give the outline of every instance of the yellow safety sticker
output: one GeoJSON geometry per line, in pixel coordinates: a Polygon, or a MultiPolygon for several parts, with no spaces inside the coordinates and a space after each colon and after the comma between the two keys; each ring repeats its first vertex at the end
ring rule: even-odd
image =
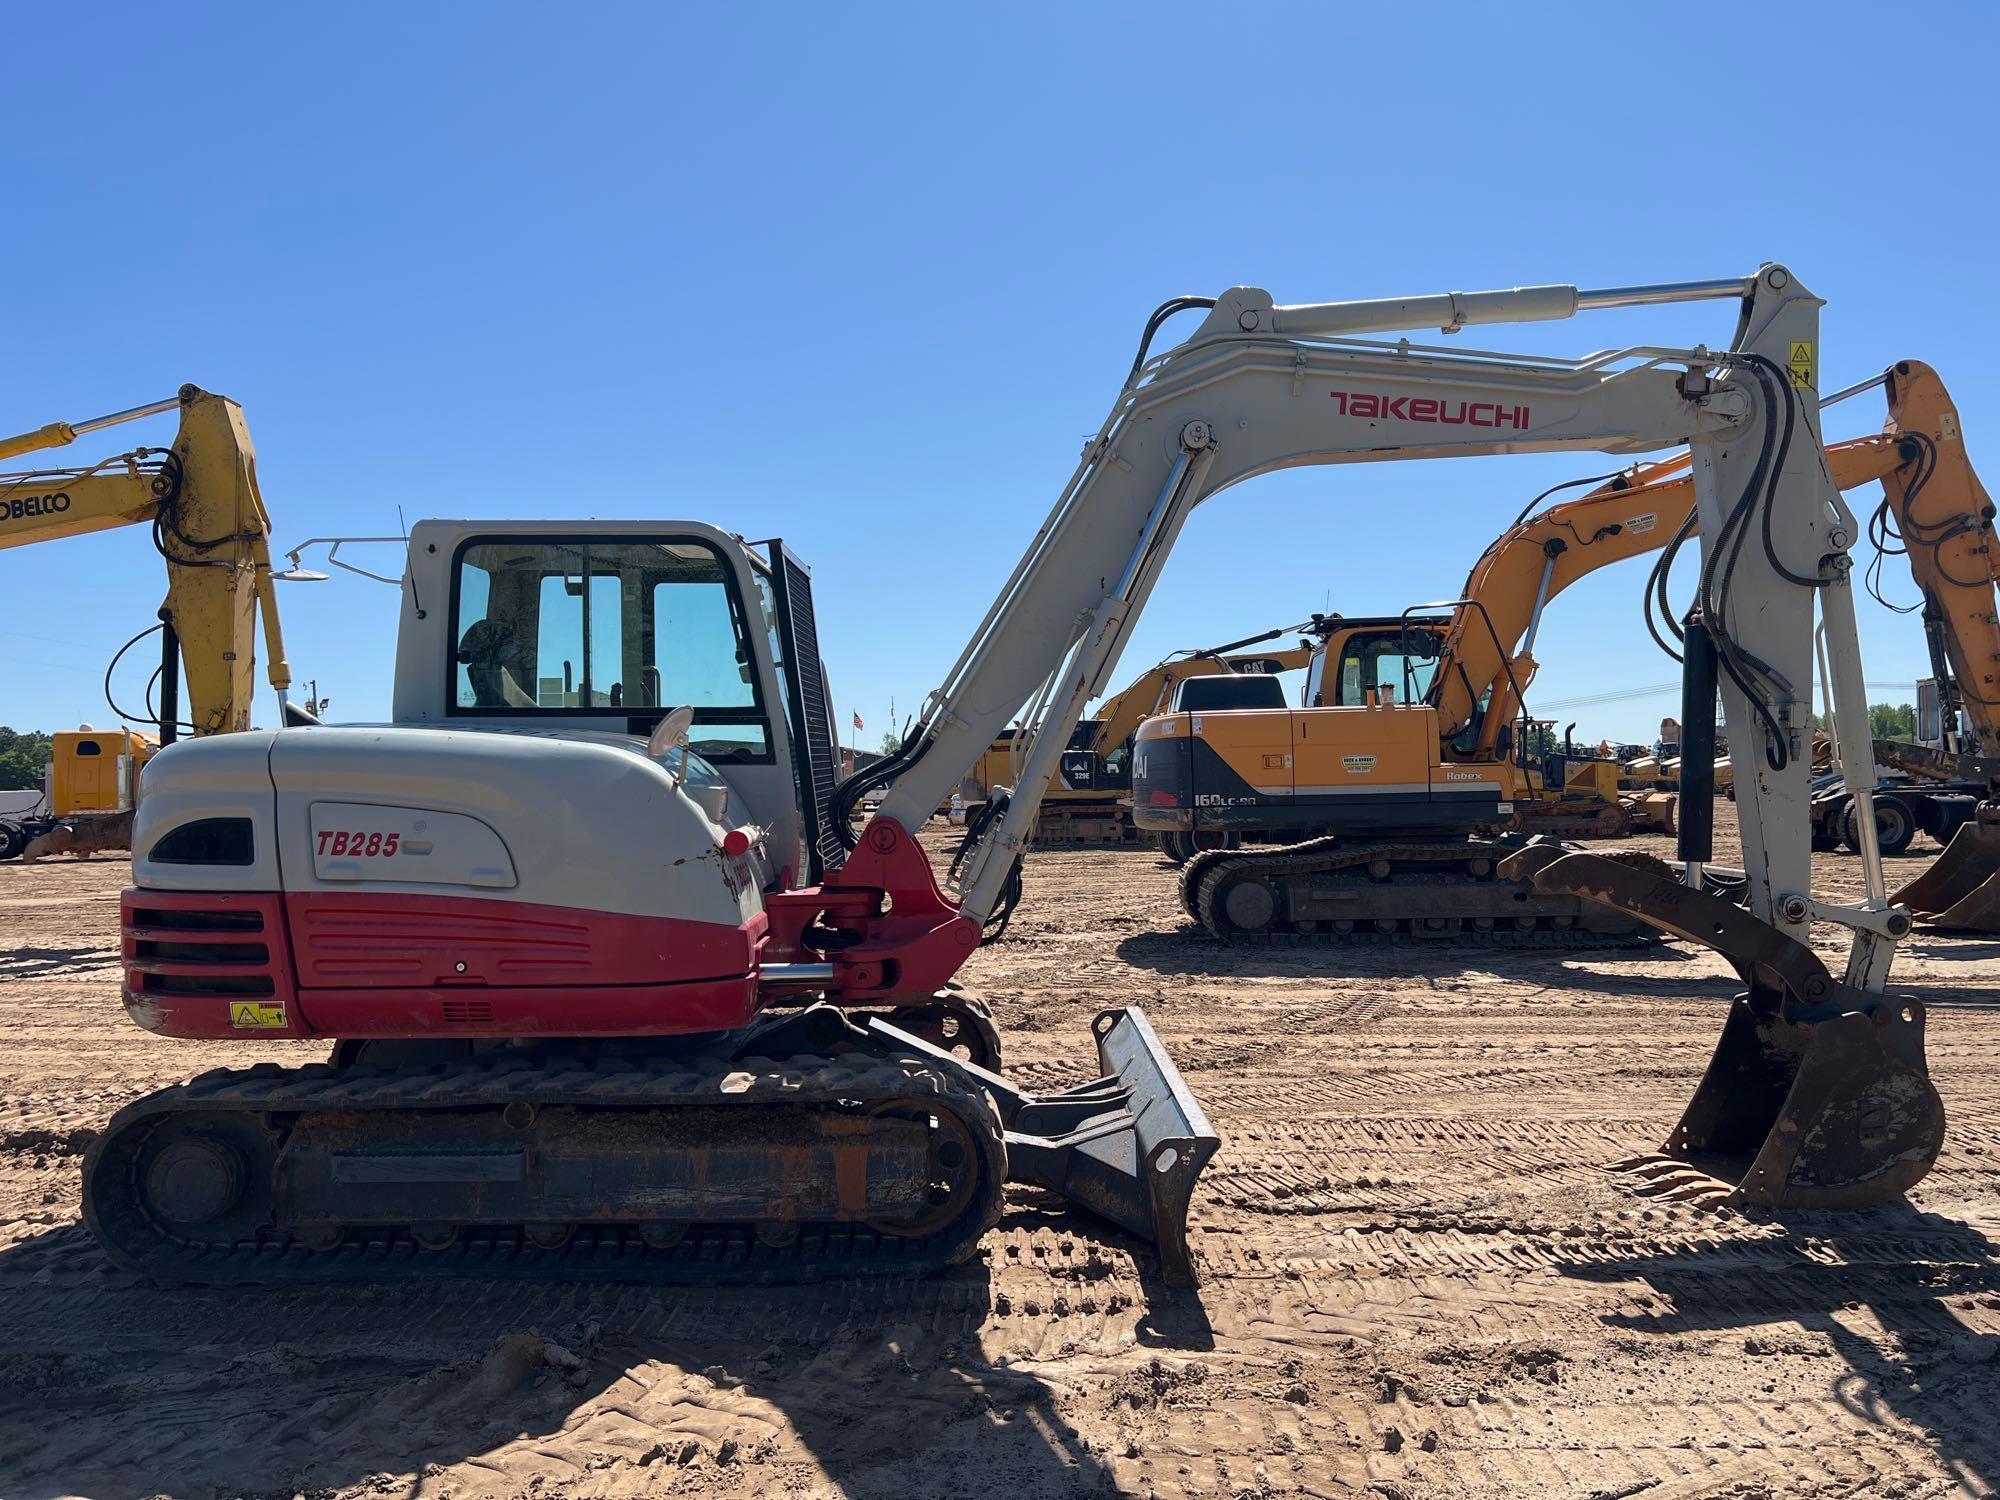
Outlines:
{"type": "Polygon", "coordinates": [[[288,1023],[284,1004],[276,1002],[230,1002],[230,1026],[235,1029],[284,1029],[288,1023]]]}
{"type": "Polygon", "coordinates": [[[1814,348],[1811,340],[1792,340],[1789,344],[1788,365],[1791,385],[1796,388],[1810,388],[1813,383],[1814,348]]]}

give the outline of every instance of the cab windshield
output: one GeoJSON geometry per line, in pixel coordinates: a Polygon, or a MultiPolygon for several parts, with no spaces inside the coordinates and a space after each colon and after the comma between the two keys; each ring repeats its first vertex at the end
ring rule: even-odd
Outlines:
{"type": "Polygon", "coordinates": [[[1335,706],[1359,706],[1371,703],[1417,703],[1429,698],[1438,662],[1440,643],[1437,635],[1426,631],[1394,631],[1355,636],[1343,648],[1336,683],[1335,706]]]}
{"type": "Polygon", "coordinates": [[[689,748],[712,759],[762,758],[770,748],[744,606],[726,561],[705,541],[684,540],[531,538],[474,538],[460,547],[454,572],[451,713],[521,719],[623,715],[636,728],[683,704],[696,710],[689,748]]]}

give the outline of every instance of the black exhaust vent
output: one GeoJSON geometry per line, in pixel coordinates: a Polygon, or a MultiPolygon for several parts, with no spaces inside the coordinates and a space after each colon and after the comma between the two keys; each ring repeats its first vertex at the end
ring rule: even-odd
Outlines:
{"type": "Polygon", "coordinates": [[[809,865],[807,880],[815,884],[844,864],[847,850],[831,818],[831,798],[839,775],[838,753],[823,665],[818,644],[809,570],[778,540],[770,543],[782,644],[786,659],[779,665],[786,687],[799,803],[803,811],[809,865]]]}

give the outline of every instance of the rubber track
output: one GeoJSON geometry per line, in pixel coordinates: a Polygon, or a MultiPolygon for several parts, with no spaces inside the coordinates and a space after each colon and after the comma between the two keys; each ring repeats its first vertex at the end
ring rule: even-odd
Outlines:
{"type": "Polygon", "coordinates": [[[1214,919],[1213,900],[1227,874],[1261,866],[1284,879],[1301,873],[1364,866],[1374,861],[1429,863],[1461,857],[1485,857],[1497,863],[1508,851],[1504,846],[1473,841],[1444,848],[1435,843],[1358,845],[1334,836],[1252,854],[1240,849],[1203,851],[1183,867],[1180,888],[1183,906],[1210,936],[1235,946],[1288,947],[1356,946],[1397,942],[1514,949],[1557,948],[1570,950],[1650,946],[1662,940],[1655,930],[1634,922],[1628,932],[1606,932],[1581,928],[1494,929],[1482,931],[1463,925],[1450,931],[1415,930],[1383,933],[1372,930],[1339,933],[1323,928],[1307,933],[1273,930],[1255,934],[1223,930],[1214,919]]]}
{"type": "Polygon", "coordinates": [[[653,1060],[541,1065],[519,1059],[468,1062],[407,1070],[261,1064],[246,1070],[219,1070],[133,1102],[114,1117],[85,1160],[85,1219],[113,1261],[155,1280],[203,1283],[293,1283],[451,1278],[628,1281],[690,1285],[761,1284],[816,1280],[824,1275],[923,1275],[970,1257],[982,1235],[999,1220],[1005,1159],[999,1124],[984,1096],[918,1063],[852,1056],[734,1060],[698,1071],[653,1060]],[[424,1249],[404,1230],[357,1227],[333,1250],[312,1250],[282,1230],[262,1229],[253,1240],[211,1245],[174,1239],[158,1229],[136,1200],[133,1168],[150,1127],[188,1110],[275,1114],[499,1108],[514,1102],[611,1110],[736,1106],[774,1111],[849,1101],[870,1105],[902,1099],[936,1102],[965,1122],[983,1155],[984,1176],[966,1211],[954,1224],[921,1239],[880,1234],[861,1225],[804,1226],[795,1243],[777,1249],[760,1243],[750,1225],[693,1225],[671,1249],[648,1246],[634,1226],[580,1226],[561,1248],[539,1248],[508,1227],[475,1226],[445,1250],[424,1249]]]}

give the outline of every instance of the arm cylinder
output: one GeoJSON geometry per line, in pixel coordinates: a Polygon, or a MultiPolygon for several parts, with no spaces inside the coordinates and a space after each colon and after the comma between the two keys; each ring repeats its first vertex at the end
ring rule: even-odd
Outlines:
{"type": "Polygon", "coordinates": [[[1705,864],[1713,858],[1714,772],[1716,729],[1717,655],[1708,629],[1698,618],[1688,620],[1683,638],[1682,729],[1677,856],[1687,864],[1705,864]]]}
{"type": "Polygon", "coordinates": [[[175,743],[178,737],[180,676],[181,664],[179,635],[170,612],[163,609],[161,639],[162,663],[160,679],[159,716],[160,743],[163,747],[175,743]]]}
{"type": "Polygon", "coordinates": [[[1281,306],[1271,309],[1272,331],[1285,336],[1332,336],[1436,327],[1449,331],[1475,323],[1512,323],[1566,319],[1576,314],[1579,294],[1574,286],[1563,285],[1336,303],[1281,306]]]}
{"type": "Polygon", "coordinates": [[[57,422],[24,434],[0,439],[0,460],[9,459],[22,454],[55,447],[65,446],[74,440],[76,433],[68,424],[57,422]]]}

